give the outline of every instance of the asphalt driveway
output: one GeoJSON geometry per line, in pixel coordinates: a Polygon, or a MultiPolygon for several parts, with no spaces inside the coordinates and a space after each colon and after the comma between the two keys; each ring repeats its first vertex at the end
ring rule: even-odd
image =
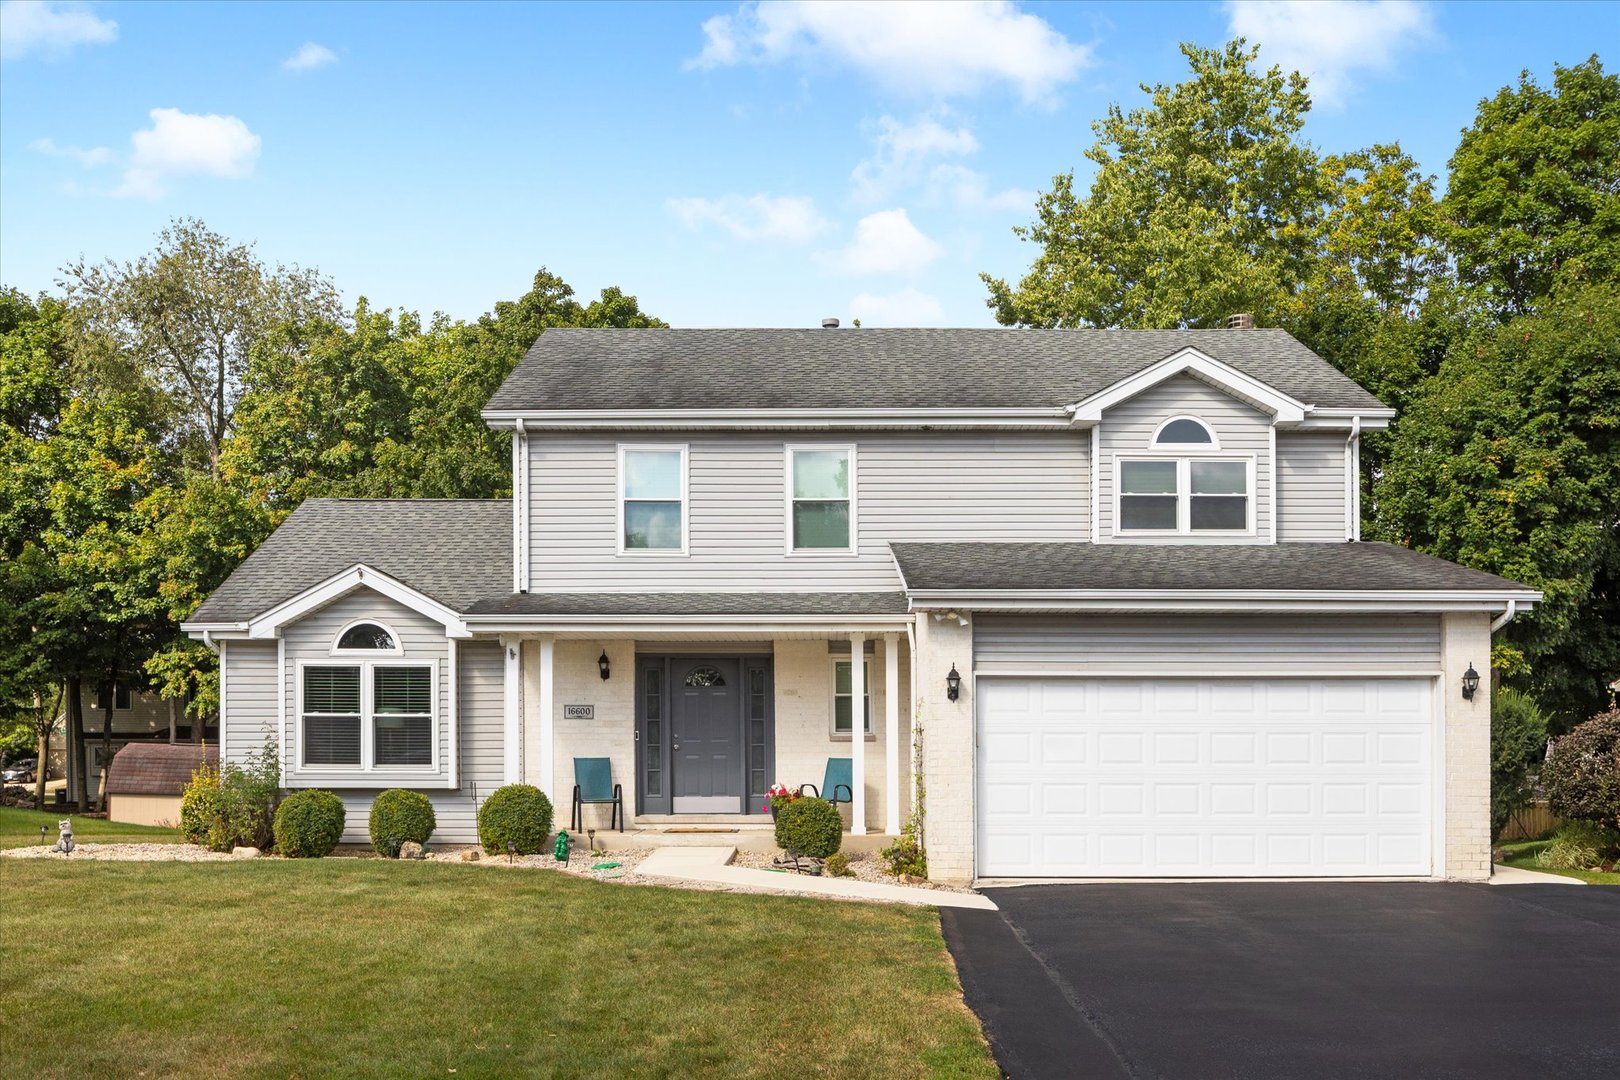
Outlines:
{"type": "Polygon", "coordinates": [[[942,910],[945,937],[959,967],[968,1004],[981,1016],[1002,1069],[1012,1078],[1620,1077],[1620,888],[1399,883],[1212,883],[1208,884],[1048,885],[986,890],[1001,911],[942,910]]]}

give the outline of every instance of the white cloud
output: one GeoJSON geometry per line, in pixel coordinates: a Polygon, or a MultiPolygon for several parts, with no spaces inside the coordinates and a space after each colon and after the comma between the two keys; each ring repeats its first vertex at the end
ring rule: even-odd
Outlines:
{"type": "Polygon", "coordinates": [[[44,0],[0,0],[0,59],[15,59],[36,51],[50,58],[61,58],[80,45],[109,43],[117,39],[118,25],[115,21],[95,17],[85,4],[44,0]]]}
{"type": "Polygon", "coordinates": [[[859,319],[863,325],[914,326],[939,325],[943,318],[943,307],[935,296],[907,287],[885,296],[864,292],[851,299],[848,306],[853,317],[859,319]]]}
{"type": "Polygon", "coordinates": [[[713,199],[697,197],[668,199],[668,206],[690,228],[699,229],[707,225],[716,225],[742,240],[773,240],[800,243],[810,240],[825,231],[827,223],[816,210],[813,199],[799,196],[770,196],[762,193],[749,196],[729,194],[713,199]]]}
{"type": "Polygon", "coordinates": [[[872,157],[859,163],[851,173],[857,199],[869,202],[881,201],[900,188],[914,185],[920,181],[929,158],[967,156],[977,151],[981,145],[967,127],[947,127],[933,116],[925,116],[908,124],[884,114],[879,120],[872,140],[874,148],[872,157]]]}
{"type": "Polygon", "coordinates": [[[1072,42],[1040,17],[1023,11],[1007,0],[912,0],[764,0],[742,4],[735,13],[712,17],[702,24],[706,42],[700,54],[687,62],[689,68],[708,69],[745,63],[759,64],[819,58],[850,66],[893,86],[918,93],[940,95],[970,94],[993,84],[1011,84],[1027,102],[1049,102],[1058,86],[1073,80],[1091,61],[1092,48],[1072,42]]]}
{"type": "Polygon", "coordinates": [[[997,192],[991,192],[987,175],[957,164],[938,164],[930,171],[924,186],[925,201],[935,205],[944,204],[963,209],[1002,210],[1032,210],[1037,197],[1035,192],[1018,188],[1010,188],[997,192]]]}
{"type": "Polygon", "coordinates": [[[1409,0],[1227,0],[1226,8],[1230,33],[1260,46],[1262,61],[1308,75],[1313,101],[1339,108],[1354,85],[1353,74],[1362,70],[1381,72],[1393,68],[1400,53],[1430,44],[1436,38],[1430,6],[1409,0]]]}
{"type": "Polygon", "coordinates": [[[41,138],[33,141],[30,145],[31,149],[46,156],[71,160],[85,168],[94,168],[110,163],[114,157],[114,152],[109,148],[104,147],[84,148],[68,145],[60,145],[50,138],[41,138]]]}
{"type": "Polygon", "coordinates": [[[121,185],[114,195],[157,199],[167,192],[169,181],[187,175],[204,175],[236,180],[250,175],[260,154],[262,140],[235,116],[188,114],[172,108],[156,108],[149,111],[152,127],[132,134],[133,153],[121,185]]]}
{"type": "Polygon", "coordinates": [[[281,68],[291,71],[302,71],[314,69],[337,62],[338,56],[330,49],[315,42],[305,42],[292,54],[282,61],[281,68]]]}
{"type": "Polygon", "coordinates": [[[856,222],[853,240],[843,248],[833,252],[822,253],[819,258],[823,264],[846,273],[861,274],[916,270],[943,255],[943,247],[915,227],[904,208],[875,212],[856,222]]]}

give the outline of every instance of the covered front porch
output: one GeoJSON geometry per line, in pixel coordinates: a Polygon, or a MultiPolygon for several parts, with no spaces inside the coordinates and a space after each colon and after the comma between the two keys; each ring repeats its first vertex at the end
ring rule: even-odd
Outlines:
{"type": "Polygon", "coordinates": [[[775,846],[766,793],[774,785],[823,789],[830,759],[848,759],[849,788],[838,792],[850,850],[876,849],[900,831],[914,803],[912,672],[909,616],[756,628],[684,626],[644,622],[540,631],[510,631],[500,636],[506,660],[506,782],[532,782],[552,799],[559,828],[570,824],[577,758],[605,758],[622,793],[626,837],[608,836],[612,807],[601,803],[583,806],[583,827],[598,830],[599,842],[644,845],[728,844],[748,849],[775,846]]]}

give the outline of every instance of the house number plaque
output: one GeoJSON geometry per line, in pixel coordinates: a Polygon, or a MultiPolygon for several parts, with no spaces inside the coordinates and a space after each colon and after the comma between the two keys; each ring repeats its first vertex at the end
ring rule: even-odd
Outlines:
{"type": "Polygon", "coordinates": [[[574,720],[587,720],[594,719],[594,705],[589,704],[571,705],[564,704],[563,712],[564,718],[574,720]]]}

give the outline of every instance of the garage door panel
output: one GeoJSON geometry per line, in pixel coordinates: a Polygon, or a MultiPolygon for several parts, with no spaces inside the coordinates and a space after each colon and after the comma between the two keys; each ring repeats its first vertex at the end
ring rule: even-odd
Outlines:
{"type": "Polygon", "coordinates": [[[1422,679],[1390,680],[1023,680],[983,678],[979,684],[979,873],[985,877],[1419,875],[1430,872],[1430,683],[1422,679]]]}

